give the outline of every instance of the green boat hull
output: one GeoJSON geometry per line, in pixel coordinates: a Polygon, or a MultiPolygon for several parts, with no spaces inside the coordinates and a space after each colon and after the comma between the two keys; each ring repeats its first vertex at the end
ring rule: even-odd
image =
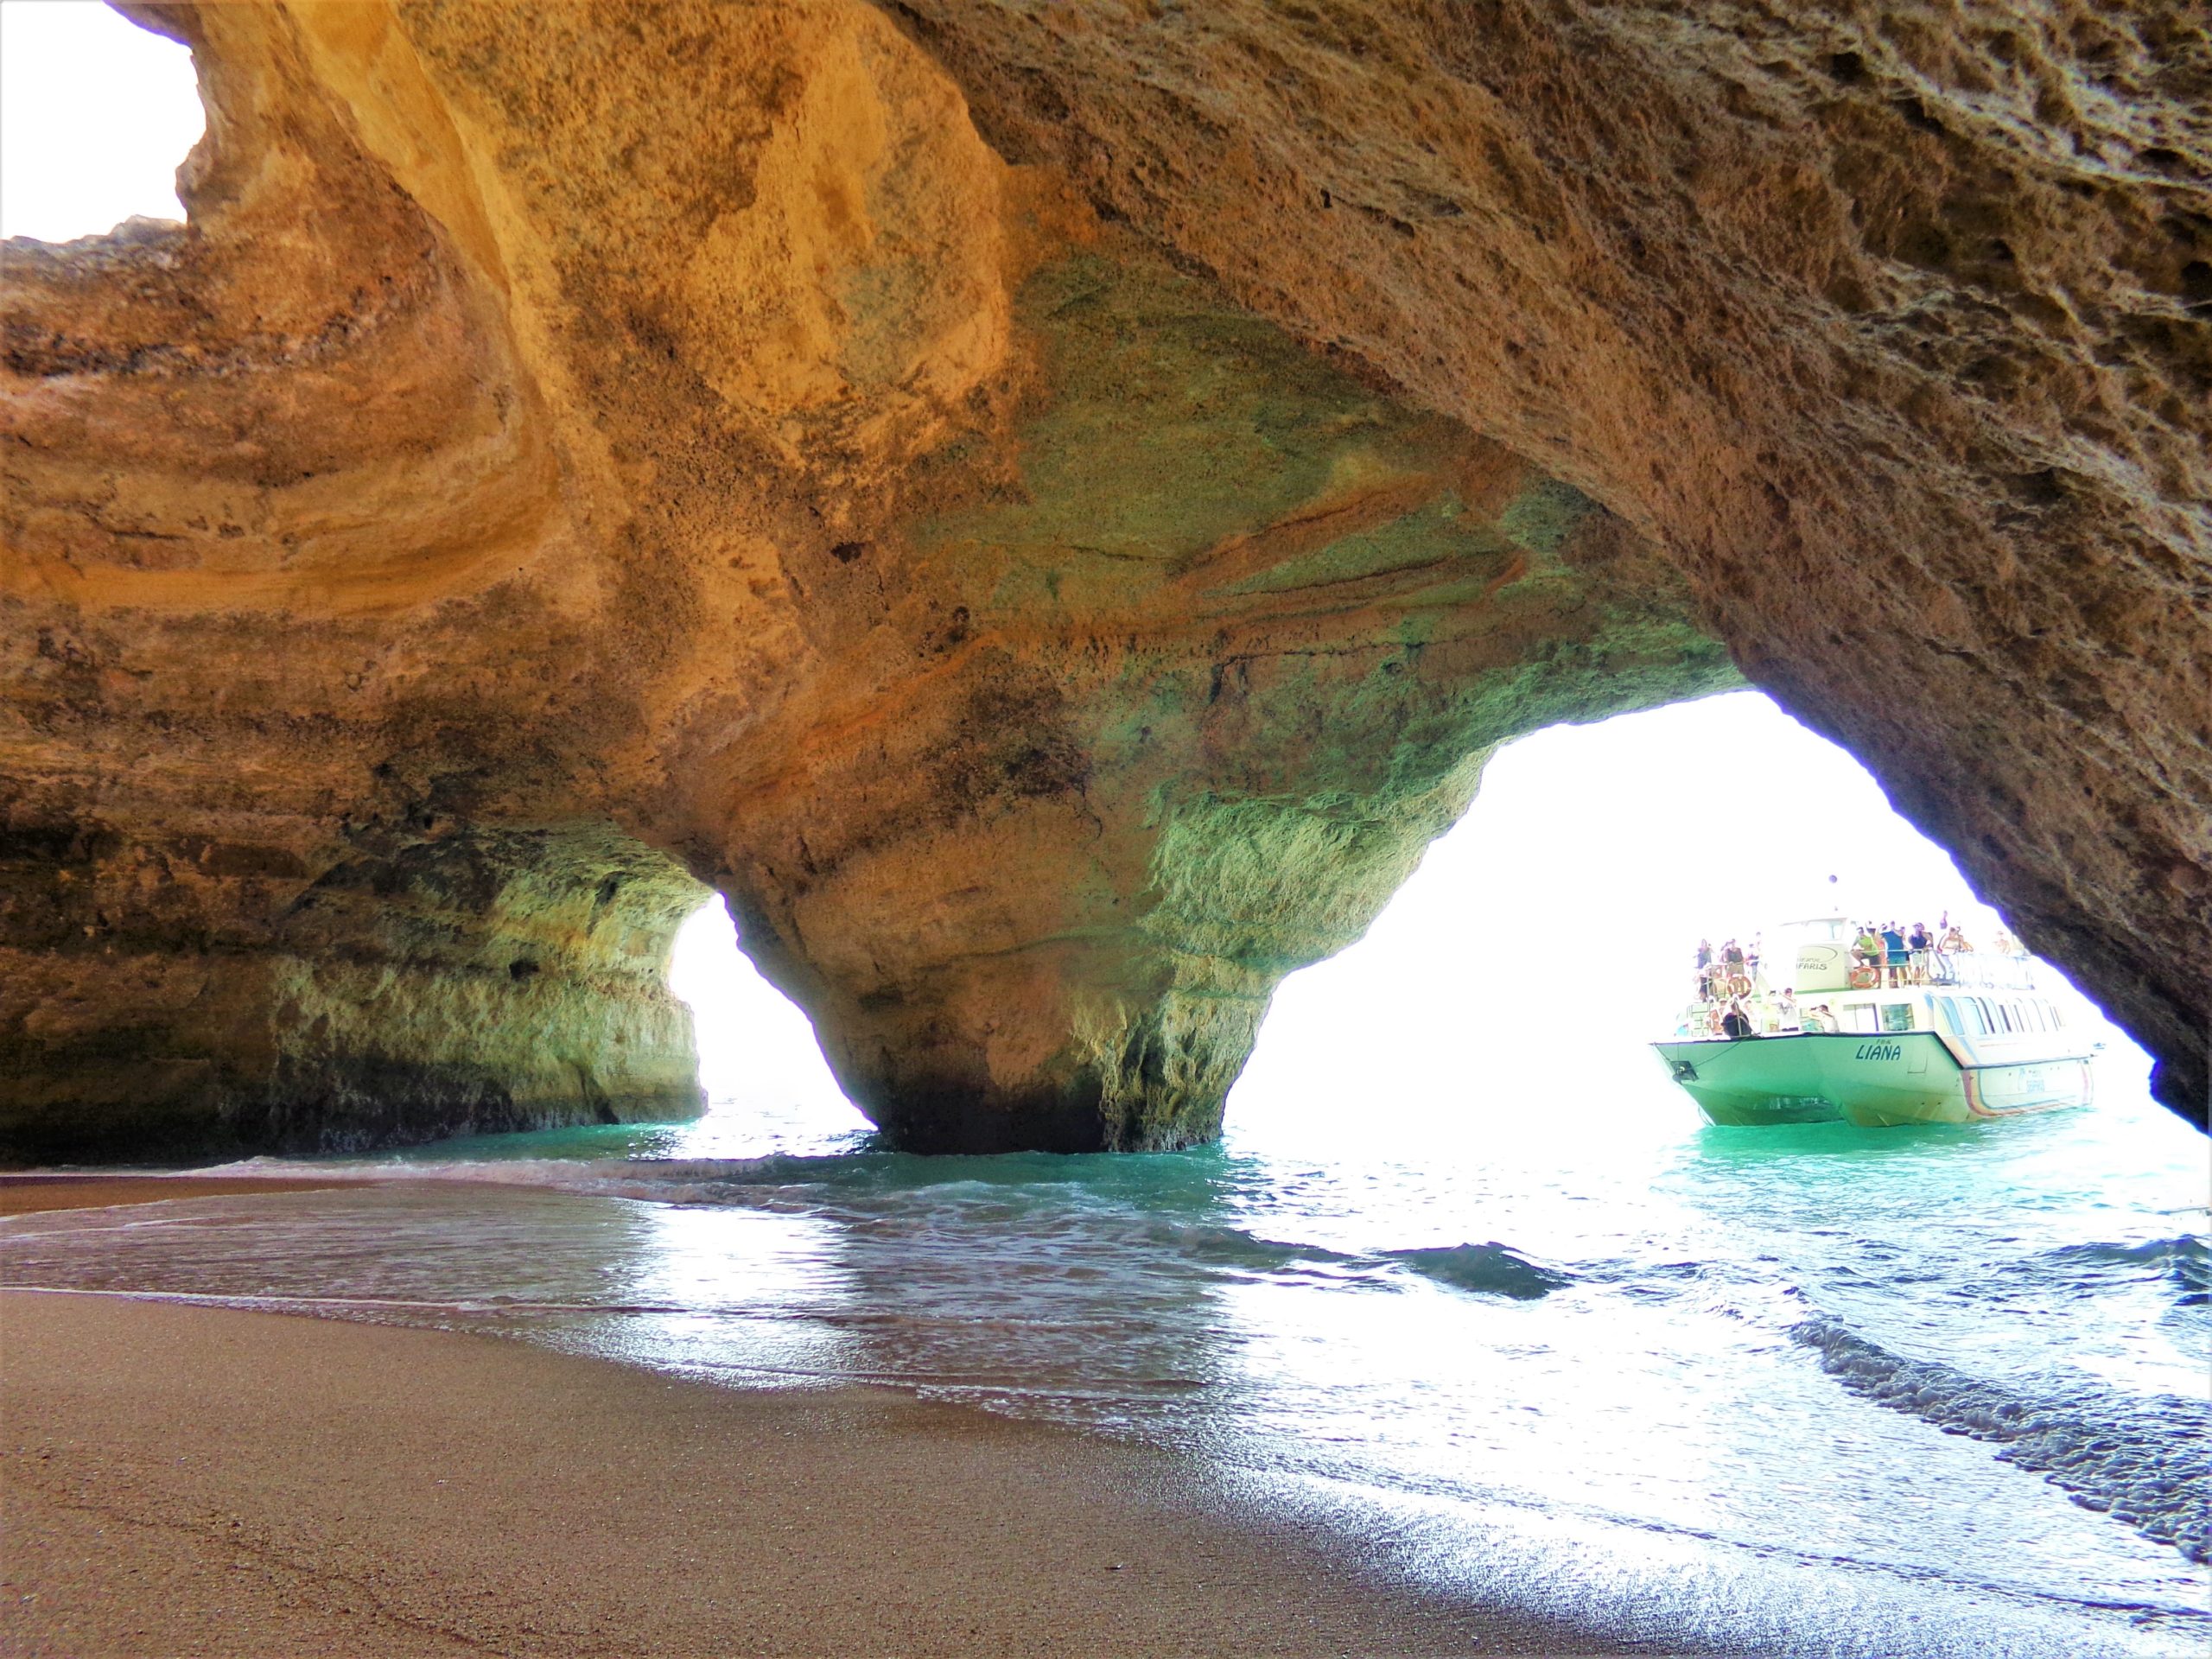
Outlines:
{"type": "Polygon", "coordinates": [[[1834,1122],[1842,1118],[1840,1109],[1819,1089],[1817,1075],[1807,1067],[1794,1038],[1765,1038],[1732,1041],[1721,1039],[1661,1041],[1652,1046],[1677,1083],[1694,1099],[1712,1123],[1730,1126],[1762,1126],[1834,1122]]]}
{"type": "Polygon", "coordinates": [[[1745,1126],[1844,1121],[1868,1128],[1916,1123],[1969,1123],[2089,1104],[2094,1082],[2086,1054],[2047,1053],[2014,1062],[1963,1066],[1943,1039],[1930,1031],[1891,1033],[1794,1033],[1743,1039],[1676,1039],[1651,1045],[1676,1081],[1715,1124],[1745,1126]]]}

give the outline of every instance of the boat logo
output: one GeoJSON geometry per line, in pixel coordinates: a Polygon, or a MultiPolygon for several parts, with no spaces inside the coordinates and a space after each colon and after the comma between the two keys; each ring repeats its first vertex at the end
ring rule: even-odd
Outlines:
{"type": "Polygon", "coordinates": [[[1894,1060],[1901,1058],[1902,1047],[1899,1044],[1878,1042],[1863,1044],[1857,1050],[1854,1058],[1859,1059],[1894,1060]]]}

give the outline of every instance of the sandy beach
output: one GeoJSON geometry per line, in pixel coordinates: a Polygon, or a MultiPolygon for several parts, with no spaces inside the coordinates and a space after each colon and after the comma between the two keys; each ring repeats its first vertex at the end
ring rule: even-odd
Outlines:
{"type": "Polygon", "coordinates": [[[1420,1654],[1591,1651],[1575,1633],[1399,1585],[1349,1559],[1346,1541],[1266,1508],[1166,1455],[857,1388],[792,1394],[740,1391],[492,1338],[98,1296],[2,1294],[5,1546],[0,1644],[10,1655],[664,1654],[1420,1654]]]}
{"type": "Polygon", "coordinates": [[[96,1173],[39,1173],[0,1175],[0,1217],[56,1210],[165,1201],[194,1197],[243,1196],[325,1190],[339,1183],[303,1179],[153,1174],[114,1176],[96,1173]]]}

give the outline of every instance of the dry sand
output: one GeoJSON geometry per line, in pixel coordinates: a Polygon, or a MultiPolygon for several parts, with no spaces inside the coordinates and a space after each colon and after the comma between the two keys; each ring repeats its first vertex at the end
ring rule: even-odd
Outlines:
{"type": "Polygon", "coordinates": [[[0,1649],[11,1655],[1298,1654],[1591,1652],[1587,1637],[1389,1580],[1319,1523],[1276,1518],[1171,1456],[856,1388],[804,1394],[743,1392],[493,1338],[93,1296],[18,1292],[2,1294],[0,1649]]]}

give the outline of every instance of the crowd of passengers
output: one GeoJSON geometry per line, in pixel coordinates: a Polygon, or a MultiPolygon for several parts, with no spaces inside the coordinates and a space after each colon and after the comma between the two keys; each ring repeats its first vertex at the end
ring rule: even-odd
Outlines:
{"type": "MultiPolygon", "coordinates": [[[[1779,1017],[1768,1028],[1836,1032],[1840,1027],[1827,1003],[1813,1004],[1801,1015],[1791,988],[1786,987],[1770,998],[1756,998],[1760,958],[1760,936],[1755,934],[1746,944],[1728,938],[1717,953],[1708,939],[1700,939],[1696,954],[1698,992],[1710,1035],[1738,1038],[1758,1035],[1758,1012],[1779,1017]],[[1763,1010],[1746,1006],[1746,999],[1765,1001],[1763,1010]]],[[[1936,932],[1916,921],[1908,933],[1893,921],[1882,925],[1864,923],[1849,950],[1853,963],[1849,982],[1854,988],[1899,988],[1928,983],[1932,957],[1971,954],[1975,948],[1946,912],[1936,932]]],[[[1992,944],[1992,950],[2008,957],[2020,948],[2000,929],[1992,944]]]]}

